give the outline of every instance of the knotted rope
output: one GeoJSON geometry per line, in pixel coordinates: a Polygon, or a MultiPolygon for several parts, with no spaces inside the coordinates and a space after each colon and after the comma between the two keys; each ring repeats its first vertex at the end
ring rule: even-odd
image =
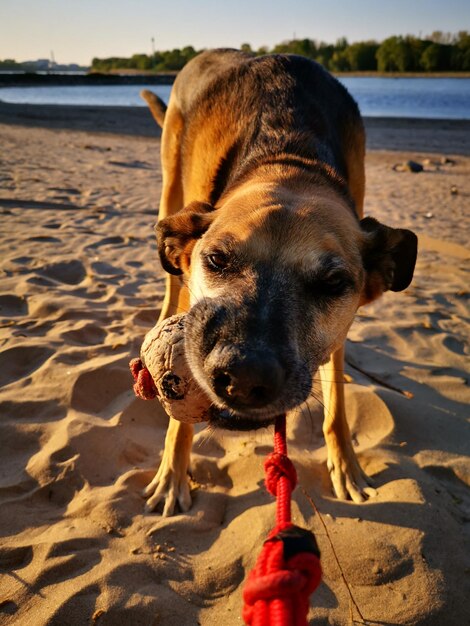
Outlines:
{"type": "Polygon", "coordinates": [[[152,377],[150,373],[139,358],[135,358],[130,361],[129,365],[131,373],[135,382],[133,388],[136,395],[142,399],[149,400],[156,398],[156,388],[152,377]]]}
{"type": "Polygon", "coordinates": [[[243,593],[244,603],[242,617],[248,626],[306,626],[309,607],[309,597],[319,584],[321,580],[320,554],[314,536],[311,532],[293,525],[291,521],[291,494],[297,483],[297,477],[295,468],[287,455],[285,414],[276,418],[274,441],[274,452],[269,455],[264,464],[267,490],[277,498],[276,525],[265,542],[254,568],[248,576],[243,593]]]}
{"type": "MultiPolygon", "coordinates": [[[[254,568],[247,578],[243,594],[244,603],[242,615],[246,624],[250,626],[306,626],[309,607],[309,597],[321,581],[320,555],[314,535],[309,531],[293,525],[291,521],[291,495],[297,483],[297,476],[295,468],[287,455],[285,415],[276,417],[274,441],[274,450],[265,461],[265,482],[268,492],[277,498],[276,525],[265,542],[254,568]]],[[[134,390],[137,396],[147,400],[156,398],[156,388],[150,373],[140,359],[136,358],[129,363],[134,382],[134,390]]]]}

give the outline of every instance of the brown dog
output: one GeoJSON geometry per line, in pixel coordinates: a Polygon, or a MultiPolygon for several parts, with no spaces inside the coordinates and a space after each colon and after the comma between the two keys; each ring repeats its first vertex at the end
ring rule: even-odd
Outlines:
{"type": "MultiPolygon", "coordinates": [[[[162,267],[169,272],[161,319],[187,310],[186,351],[193,374],[215,403],[213,424],[228,429],[254,429],[271,423],[276,415],[302,405],[311,393],[313,375],[320,369],[325,408],[323,429],[328,451],[328,467],[337,497],[363,501],[369,482],[356,459],[345,414],[343,383],[343,345],[358,306],[376,299],[384,290],[403,291],[412,279],[417,249],[417,236],[407,230],[389,228],[362,216],[364,191],[364,131],[358,108],[346,89],[318,64],[299,56],[273,55],[256,58],[232,49],[203,52],[184,68],[175,81],[168,108],[152,93],[142,92],[157,122],[163,124],[162,147],[163,183],[157,235],[162,267]]],[[[187,474],[193,433],[192,426],[170,419],[161,466],[145,492],[149,511],[164,501],[163,515],[171,515],[177,501],[184,512],[191,504],[187,474]]]]}

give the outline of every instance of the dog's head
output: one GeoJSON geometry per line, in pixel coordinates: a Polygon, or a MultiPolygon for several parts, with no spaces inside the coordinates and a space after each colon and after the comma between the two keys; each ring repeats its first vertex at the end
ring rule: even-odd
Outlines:
{"type": "Polygon", "coordinates": [[[266,425],[277,415],[302,404],[310,395],[314,373],[343,342],[359,305],[372,301],[386,290],[400,291],[406,288],[412,279],[417,249],[417,237],[408,230],[390,228],[369,217],[359,222],[345,198],[327,189],[321,189],[315,199],[267,184],[242,190],[217,209],[205,203],[194,202],[177,214],[159,222],[157,229],[158,248],[163,267],[172,274],[185,274],[193,303],[186,320],[186,353],[193,374],[220,410],[214,413],[214,424],[233,429],[251,429],[266,425]]]}

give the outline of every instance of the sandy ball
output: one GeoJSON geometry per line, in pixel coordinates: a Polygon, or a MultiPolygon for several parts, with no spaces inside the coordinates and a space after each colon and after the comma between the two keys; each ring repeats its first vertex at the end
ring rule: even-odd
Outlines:
{"type": "Polygon", "coordinates": [[[157,396],[168,415],[181,422],[192,423],[207,421],[212,402],[194,379],[185,356],[184,333],[185,314],[173,316],[162,321],[147,333],[141,348],[141,360],[152,376],[157,392],[157,396]]]}

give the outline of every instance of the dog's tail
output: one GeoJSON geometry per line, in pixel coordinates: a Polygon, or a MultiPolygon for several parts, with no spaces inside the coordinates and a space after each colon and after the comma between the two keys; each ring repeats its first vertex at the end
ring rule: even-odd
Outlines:
{"type": "Polygon", "coordinates": [[[163,128],[163,126],[165,115],[167,109],[167,105],[154,93],[145,89],[140,92],[140,96],[146,101],[155,120],[159,126],[163,128]]]}

